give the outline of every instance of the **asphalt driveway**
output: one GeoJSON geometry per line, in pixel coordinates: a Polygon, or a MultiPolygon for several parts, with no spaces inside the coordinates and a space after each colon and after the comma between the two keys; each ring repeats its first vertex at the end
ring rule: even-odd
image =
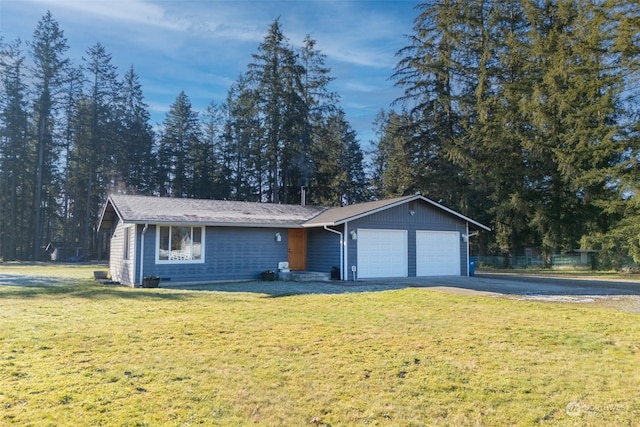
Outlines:
{"type": "Polygon", "coordinates": [[[424,283],[416,283],[416,286],[446,286],[485,292],[513,295],[547,296],[552,295],[604,296],[625,295],[640,295],[640,280],[609,280],[571,277],[564,278],[540,276],[529,276],[525,274],[501,273],[480,273],[473,277],[457,277],[425,278],[424,283]]]}
{"type": "Polygon", "coordinates": [[[230,292],[249,292],[262,293],[274,296],[319,293],[332,294],[362,292],[370,292],[408,288],[429,288],[457,293],[493,295],[507,295],[531,297],[587,296],[592,297],[630,296],[640,295],[640,281],[605,280],[535,276],[516,274],[482,273],[472,277],[433,277],[363,280],[352,282],[329,281],[323,282],[289,282],[285,281],[265,282],[258,281],[230,283],[214,283],[184,286],[173,286],[169,283],[161,283],[161,287],[181,288],[185,289],[230,292]]]}

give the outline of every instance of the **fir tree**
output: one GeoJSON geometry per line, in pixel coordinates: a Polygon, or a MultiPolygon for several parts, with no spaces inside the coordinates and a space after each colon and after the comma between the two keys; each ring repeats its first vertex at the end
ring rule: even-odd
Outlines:
{"type": "Polygon", "coordinates": [[[33,63],[34,90],[36,98],[34,106],[35,120],[36,154],[34,190],[32,232],[33,240],[31,257],[35,260],[40,259],[43,240],[43,224],[48,221],[43,221],[43,200],[55,198],[56,194],[43,194],[45,183],[53,181],[58,157],[53,136],[54,115],[60,90],[66,77],[65,70],[69,60],[64,56],[68,48],[63,32],[53,18],[50,12],[47,12],[38,23],[34,31],[31,46],[31,52],[33,63]]]}
{"type": "Polygon", "coordinates": [[[24,185],[30,181],[33,169],[28,167],[31,162],[29,150],[29,116],[27,110],[27,86],[25,80],[24,54],[21,48],[21,40],[5,45],[0,42],[0,71],[2,92],[0,96],[0,258],[8,259],[27,258],[28,243],[22,239],[29,228],[22,213],[29,211],[31,191],[24,185]]]}
{"type": "Polygon", "coordinates": [[[163,124],[163,128],[160,139],[159,158],[160,167],[159,172],[164,173],[161,177],[161,194],[173,197],[193,197],[194,189],[194,161],[200,153],[200,125],[197,112],[192,109],[191,102],[183,90],[178,96],[167,113],[163,124]]]}

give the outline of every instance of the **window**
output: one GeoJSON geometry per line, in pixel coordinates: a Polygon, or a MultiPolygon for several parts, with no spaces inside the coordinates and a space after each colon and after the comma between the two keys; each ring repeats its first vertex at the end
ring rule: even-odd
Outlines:
{"type": "Polygon", "coordinates": [[[156,262],[193,262],[198,263],[204,262],[204,227],[177,226],[157,226],[156,262]]]}
{"type": "Polygon", "coordinates": [[[124,227],[123,232],[123,260],[127,261],[130,260],[130,227],[124,227]]]}

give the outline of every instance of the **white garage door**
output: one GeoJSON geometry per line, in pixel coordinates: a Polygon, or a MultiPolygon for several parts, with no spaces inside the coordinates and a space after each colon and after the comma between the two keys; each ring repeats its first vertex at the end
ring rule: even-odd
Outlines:
{"type": "Polygon", "coordinates": [[[359,229],[357,235],[357,258],[358,270],[357,274],[359,278],[407,277],[408,273],[407,230],[381,230],[359,229]]]}
{"type": "Polygon", "coordinates": [[[459,232],[434,231],[416,231],[416,276],[447,276],[454,275],[458,276],[461,274],[460,261],[460,236],[459,232]]]}

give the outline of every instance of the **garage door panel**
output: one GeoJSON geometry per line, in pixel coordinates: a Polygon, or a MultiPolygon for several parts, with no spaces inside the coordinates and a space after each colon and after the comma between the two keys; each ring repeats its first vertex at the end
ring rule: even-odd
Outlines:
{"type": "Polygon", "coordinates": [[[416,231],[416,276],[441,276],[460,275],[460,233],[448,231],[416,231]]]}
{"type": "Polygon", "coordinates": [[[381,230],[359,229],[358,234],[357,252],[358,274],[359,278],[405,277],[408,275],[407,230],[381,230]]]}

